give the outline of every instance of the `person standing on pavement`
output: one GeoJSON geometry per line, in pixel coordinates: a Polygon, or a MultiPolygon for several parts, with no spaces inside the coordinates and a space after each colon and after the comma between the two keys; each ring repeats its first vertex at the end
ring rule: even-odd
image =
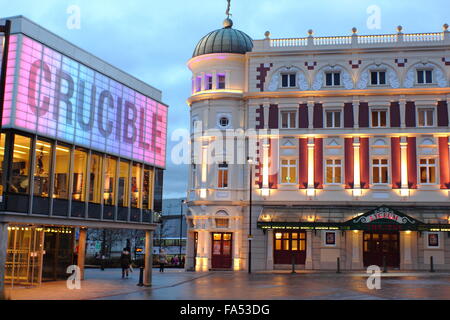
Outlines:
{"type": "Polygon", "coordinates": [[[124,248],[121,255],[120,260],[121,267],[122,269],[122,278],[128,278],[130,266],[132,262],[131,257],[131,255],[127,248],[124,248]]]}
{"type": "Polygon", "coordinates": [[[164,272],[164,268],[166,261],[167,263],[165,251],[162,249],[161,248],[159,255],[160,272],[164,272]]]}

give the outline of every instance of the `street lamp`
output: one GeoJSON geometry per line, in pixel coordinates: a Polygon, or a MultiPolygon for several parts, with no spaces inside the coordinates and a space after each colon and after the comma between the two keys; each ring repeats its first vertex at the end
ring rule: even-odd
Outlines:
{"type": "Polygon", "coordinates": [[[248,272],[250,275],[251,271],[251,252],[252,232],[252,228],[251,230],[252,224],[252,168],[253,160],[251,157],[247,157],[247,161],[249,165],[249,221],[248,242],[248,272]]]}
{"type": "Polygon", "coordinates": [[[11,27],[11,21],[6,19],[5,25],[0,26],[0,30],[4,35],[3,52],[1,69],[0,82],[0,131],[2,128],[2,124],[4,104],[5,89],[6,85],[6,80],[7,66],[9,46],[9,42],[11,27]]]}
{"type": "Polygon", "coordinates": [[[183,204],[187,203],[186,202],[183,198],[181,201],[180,210],[181,210],[180,215],[180,227],[179,244],[179,249],[180,263],[181,265],[182,248],[182,232],[183,214],[183,204]]]}

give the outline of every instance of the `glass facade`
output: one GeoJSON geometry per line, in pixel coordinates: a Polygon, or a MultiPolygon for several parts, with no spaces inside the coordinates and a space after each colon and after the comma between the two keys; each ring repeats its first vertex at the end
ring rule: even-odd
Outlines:
{"type": "Polygon", "coordinates": [[[81,148],[12,131],[1,134],[0,147],[0,157],[2,164],[0,174],[5,196],[0,201],[4,209],[11,212],[28,213],[39,215],[79,218],[99,219],[151,223],[152,219],[152,212],[155,206],[154,199],[162,200],[162,194],[154,196],[153,191],[162,193],[162,174],[163,170],[127,160],[81,148]]]}

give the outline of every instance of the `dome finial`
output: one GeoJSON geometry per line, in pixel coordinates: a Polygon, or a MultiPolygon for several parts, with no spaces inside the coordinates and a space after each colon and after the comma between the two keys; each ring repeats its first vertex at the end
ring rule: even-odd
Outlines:
{"type": "Polygon", "coordinates": [[[223,25],[224,28],[232,28],[233,24],[232,19],[231,21],[230,16],[232,16],[231,12],[230,14],[231,1],[232,0],[227,0],[228,4],[226,12],[227,18],[224,20],[223,25]]]}
{"type": "Polygon", "coordinates": [[[228,4],[226,12],[227,18],[229,19],[232,14],[230,12],[231,4],[231,0],[227,0],[228,4]]]}

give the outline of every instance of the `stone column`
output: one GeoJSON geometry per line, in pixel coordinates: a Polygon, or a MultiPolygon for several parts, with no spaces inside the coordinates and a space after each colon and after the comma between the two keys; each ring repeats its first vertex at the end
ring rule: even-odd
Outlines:
{"type": "Polygon", "coordinates": [[[6,223],[0,223],[0,300],[5,300],[6,298],[5,287],[5,271],[7,254],[8,232],[8,224],[6,223]]]}
{"type": "Polygon", "coordinates": [[[309,129],[313,129],[314,119],[314,108],[315,102],[313,101],[309,101],[307,102],[308,118],[308,123],[309,121],[308,127],[309,129]]]}
{"type": "Polygon", "coordinates": [[[80,228],[78,244],[78,253],[77,264],[80,270],[80,280],[84,280],[85,270],[85,266],[84,268],[85,262],[86,245],[87,233],[87,229],[83,228],[80,228]]]}
{"type": "Polygon", "coordinates": [[[361,269],[363,265],[362,263],[361,250],[361,236],[362,232],[361,231],[357,231],[357,232],[353,231],[352,234],[352,260],[351,269],[354,270],[361,269]]]}
{"type": "Polygon", "coordinates": [[[406,126],[406,118],[405,120],[406,114],[406,101],[405,99],[401,99],[399,100],[400,112],[400,118],[401,128],[405,128],[406,126]]]}
{"type": "Polygon", "coordinates": [[[403,246],[400,248],[404,251],[401,257],[401,269],[404,269],[408,270],[412,269],[412,247],[411,242],[412,232],[410,231],[404,231],[400,232],[400,240],[403,240],[403,246]]]}
{"type": "Polygon", "coordinates": [[[359,128],[359,100],[354,100],[353,103],[353,112],[354,124],[354,128],[359,128]]]}
{"type": "Polygon", "coordinates": [[[264,129],[268,129],[269,127],[269,110],[270,106],[269,103],[264,103],[263,106],[263,116],[264,124],[263,122],[264,128],[264,129]]]}
{"type": "Polygon", "coordinates": [[[146,231],[145,244],[145,258],[144,265],[145,263],[144,272],[144,277],[143,281],[144,285],[148,287],[152,285],[152,277],[153,255],[153,231],[148,230],[146,231]]]}
{"type": "Polygon", "coordinates": [[[267,230],[267,261],[266,266],[267,270],[273,270],[274,266],[273,252],[274,252],[273,244],[274,240],[273,236],[274,234],[273,230],[267,230]]]}
{"type": "Polygon", "coordinates": [[[312,238],[313,234],[311,230],[307,230],[306,233],[306,254],[305,269],[308,270],[312,270],[313,268],[312,249],[312,243],[313,239],[312,238]]]}
{"type": "Polygon", "coordinates": [[[194,232],[188,231],[187,234],[186,252],[185,267],[184,269],[187,271],[194,271],[194,262],[196,258],[195,255],[195,241],[194,232]]]}
{"type": "Polygon", "coordinates": [[[239,231],[237,232],[233,232],[233,257],[232,255],[233,259],[232,263],[233,265],[233,270],[237,271],[241,270],[240,248],[240,239],[241,235],[239,231]]]}

